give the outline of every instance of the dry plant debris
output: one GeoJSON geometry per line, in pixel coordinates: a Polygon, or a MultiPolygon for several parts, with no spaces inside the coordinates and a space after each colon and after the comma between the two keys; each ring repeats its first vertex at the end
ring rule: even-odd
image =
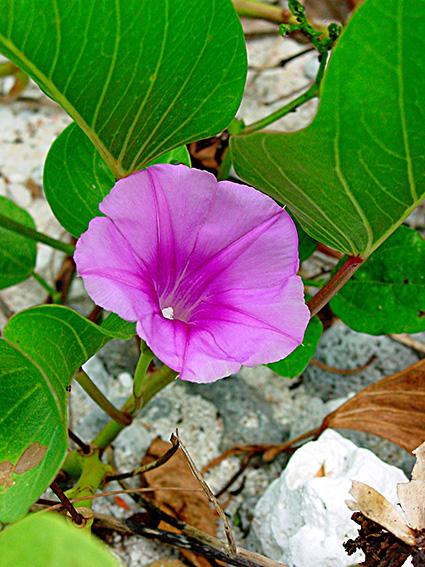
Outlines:
{"type": "Polygon", "coordinates": [[[412,472],[412,480],[408,483],[401,483],[397,485],[398,497],[407,522],[397,510],[378,492],[364,483],[354,481],[350,494],[355,498],[346,502],[348,507],[355,512],[352,519],[361,526],[358,539],[347,541],[344,545],[349,556],[358,549],[362,549],[366,557],[365,561],[362,565],[369,567],[402,566],[407,557],[411,556],[414,567],[422,567],[425,563],[425,442],[413,451],[417,460],[412,472]]]}

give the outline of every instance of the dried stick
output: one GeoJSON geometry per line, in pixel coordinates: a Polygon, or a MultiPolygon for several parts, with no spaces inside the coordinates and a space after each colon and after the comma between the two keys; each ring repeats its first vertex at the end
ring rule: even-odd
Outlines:
{"type": "Polygon", "coordinates": [[[89,445],[85,443],[69,428],[68,429],[68,434],[70,439],[81,449],[83,453],[87,455],[91,453],[91,449],[89,445]]]}
{"type": "Polygon", "coordinates": [[[164,464],[175,454],[179,447],[178,443],[176,443],[163,455],[156,460],[127,473],[117,474],[107,474],[105,480],[108,482],[115,480],[119,481],[136,476],[157,468],[164,464]]]}
{"type": "MultiPolygon", "coordinates": [[[[353,375],[359,372],[364,370],[368,367],[377,359],[376,355],[372,355],[372,357],[364,364],[353,369],[342,369],[331,366],[317,360],[311,359],[309,363],[318,367],[322,369],[333,373],[337,373],[341,375],[353,375]]],[[[424,346],[424,353],[425,351],[425,344],[424,346]]]]}
{"type": "Polygon", "coordinates": [[[425,344],[413,338],[406,334],[392,334],[388,335],[394,340],[409,347],[417,352],[425,354],[425,344]]]}
{"type": "Polygon", "coordinates": [[[192,459],[187,449],[179,437],[177,429],[176,434],[171,436],[171,441],[174,445],[177,441],[184,455],[192,473],[215,508],[223,523],[228,544],[228,552],[230,557],[234,557],[237,553],[236,544],[227,518],[223,510],[215,496],[203,478],[192,459]]]}
{"type": "Polygon", "coordinates": [[[140,536],[162,542],[180,548],[186,549],[199,554],[207,558],[216,560],[239,567],[287,567],[280,563],[244,549],[238,548],[236,556],[231,557],[223,551],[223,543],[219,540],[203,533],[205,537],[204,542],[198,539],[190,536],[149,527],[140,521],[140,515],[136,514],[126,520],[121,520],[100,514],[95,514],[95,525],[102,528],[111,529],[122,533],[126,533],[140,536]]]}

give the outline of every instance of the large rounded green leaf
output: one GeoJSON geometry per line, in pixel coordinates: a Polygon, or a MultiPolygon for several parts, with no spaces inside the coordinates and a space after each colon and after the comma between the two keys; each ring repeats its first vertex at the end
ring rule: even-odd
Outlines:
{"type": "Polygon", "coordinates": [[[258,133],[247,136],[234,136],[230,142],[236,172],[244,179],[289,206],[304,228],[314,238],[349,255],[367,256],[396,229],[425,196],[425,115],[423,111],[425,96],[425,0],[367,0],[362,4],[345,29],[332,54],[324,81],[318,114],[309,128],[293,133],[258,133]]]}
{"type": "MultiPolygon", "coordinates": [[[[0,227],[0,290],[26,280],[32,274],[35,267],[36,261],[37,250],[35,241],[29,239],[16,233],[0,227]]],[[[29,214],[7,198],[0,196],[0,214],[24,225],[32,229],[36,228],[33,219],[29,214]]]]}
{"type": "Polygon", "coordinates": [[[11,522],[20,518],[53,480],[60,467],[68,447],[67,424],[67,390],[75,371],[113,337],[128,338],[132,334],[130,325],[117,318],[106,320],[102,327],[97,326],[69,308],[59,306],[45,305],[20,312],[10,319],[4,330],[4,339],[0,339],[0,522],[11,522]]]}
{"type": "Polygon", "coordinates": [[[230,0],[51,0],[0,0],[0,50],[35,80],[47,94],[59,103],[86,133],[95,145],[116,178],[121,178],[140,168],[167,151],[188,142],[216,134],[228,125],[236,112],[242,97],[246,74],[246,52],[241,25],[230,0]]]}
{"type": "MultiPolygon", "coordinates": [[[[54,214],[63,227],[77,239],[87,229],[90,221],[93,217],[101,215],[97,206],[110,191],[115,182],[115,178],[103,159],[92,143],[76,123],[72,123],[63,131],[53,143],[46,158],[43,175],[43,184],[46,197],[54,214]]],[[[167,163],[178,161],[190,166],[190,156],[185,146],[170,151],[156,159],[153,163],[167,163]]]]}
{"type": "Polygon", "coordinates": [[[373,254],[354,274],[351,278],[331,301],[330,305],[335,314],[353,329],[359,332],[375,335],[397,333],[414,333],[425,331],[425,240],[416,231],[402,225],[373,254]]]}
{"type": "Polygon", "coordinates": [[[103,543],[84,529],[77,529],[61,517],[51,514],[37,514],[28,517],[4,531],[0,535],[0,554],[2,567],[88,567],[117,567],[121,565],[111,554],[103,543]]]}

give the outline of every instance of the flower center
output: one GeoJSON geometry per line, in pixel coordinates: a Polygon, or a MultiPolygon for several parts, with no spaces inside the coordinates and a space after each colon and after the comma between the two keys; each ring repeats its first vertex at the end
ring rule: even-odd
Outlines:
{"type": "Polygon", "coordinates": [[[167,307],[162,309],[162,313],[164,317],[165,318],[171,320],[175,319],[174,318],[174,311],[173,307],[167,307]]]}

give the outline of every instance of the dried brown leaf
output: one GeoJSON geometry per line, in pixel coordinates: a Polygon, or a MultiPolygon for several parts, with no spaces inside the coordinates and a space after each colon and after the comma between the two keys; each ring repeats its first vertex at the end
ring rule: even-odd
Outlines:
{"type": "Polygon", "coordinates": [[[413,451],[416,457],[417,461],[412,471],[412,480],[408,483],[401,483],[397,485],[397,490],[401,505],[408,521],[411,527],[418,530],[425,530],[425,442],[419,447],[413,451]]]}
{"type": "Polygon", "coordinates": [[[388,500],[373,488],[359,481],[353,481],[350,493],[356,501],[346,501],[348,507],[352,510],[358,510],[369,519],[383,527],[405,543],[412,546],[416,543],[415,534],[412,529],[408,527],[402,517],[388,500]]]}
{"type": "MultiPolygon", "coordinates": [[[[172,458],[163,465],[143,475],[147,487],[151,486],[160,487],[182,487],[183,491],[157,491],[148,497],[155,505],[169,514],[189,524],[210,535],[215,536],[218,522],[218,516],[216,512],[211,506],[204,493],[198,490],[199,486],[190,469],[183,454],[179,450],[172,458]]],[[[171,448],[171,444],[157,437],[152,443],[142,462],[145,465],[157,459],[171,448]]],[[[196,567],[210,567],[209,560],[185,550],[180,550],[196,567]]],[[[167,525],[166,530],[171,531],[176,531],[167,525]]],[[[160,523],[159,528],[164,528],[160,523]]]]}
{"type": "Polygon", "coordinates": [[[398,373],[383,379],[361,391],[335,411],[328,415],[323,422],[322,429],[328,428],[339,429],[358,430],[377,435],[393,442],[411,452],[421,443],[425,441],[425,360],[422,360],[398,373]]]}

